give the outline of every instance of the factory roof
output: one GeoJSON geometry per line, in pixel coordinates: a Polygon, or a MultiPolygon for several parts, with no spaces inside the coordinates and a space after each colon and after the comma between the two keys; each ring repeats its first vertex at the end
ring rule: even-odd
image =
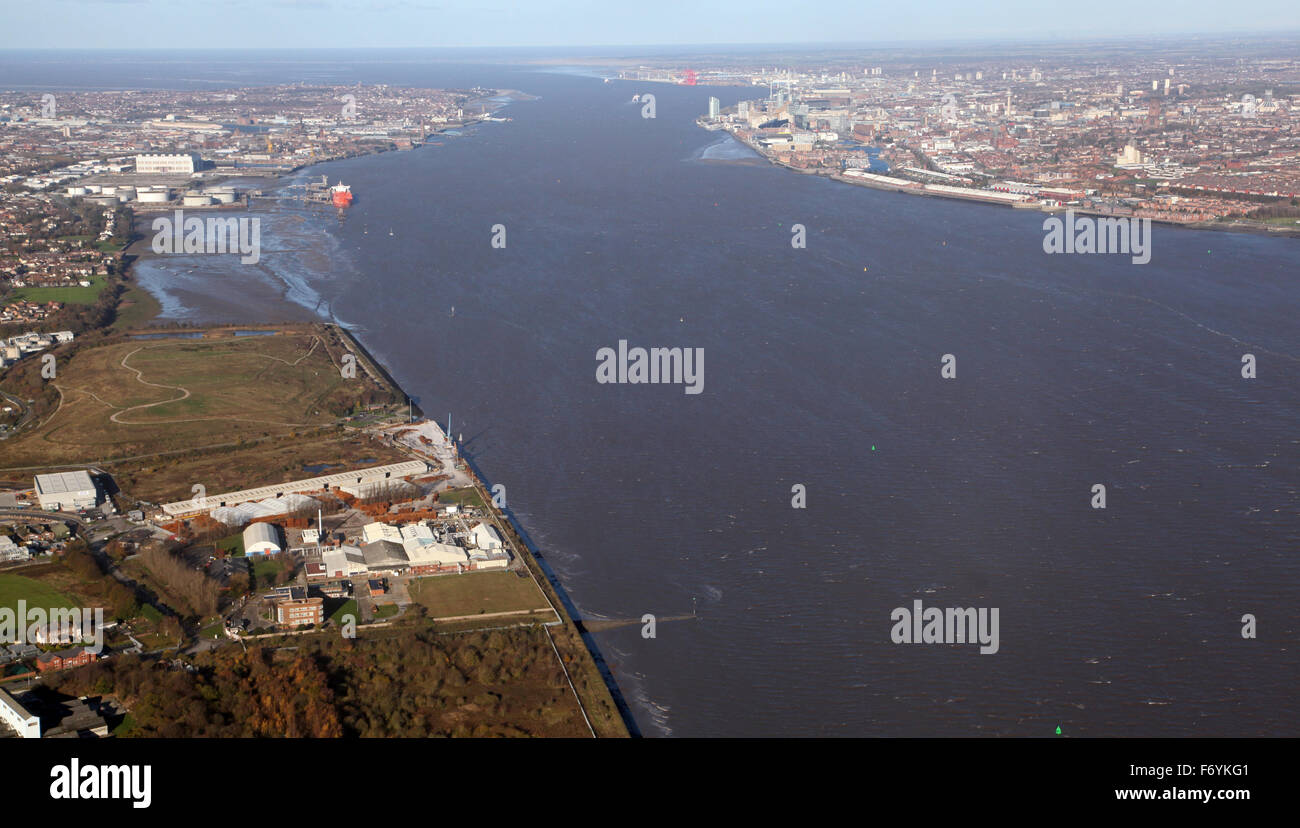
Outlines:
{"type": "Polygon", "coordinates": [[[35,476],[35,487],[38,493],[43,495],[93,491],[95,487],[87,470],[79,470],[39,475],[35,476]]]}
{"type": "Polygon", "coordinates": [[[363,545],[361,549],[367,566],[370,569],[409,565],[410,561],[402,545],[386,540],[381,540],[363,545]]]}
{"type": "Polygon", "coordinates": [[[454,545],[435,542],[421,544],[414,540],[410,540],[403,545],[411,564],[416,565],[427,565],[434,564],[444,566],[458,563],[463,564],[468,563],[469,559],[465,549],[454,545]]]}
{"type": "Polygon", "coordinates": [[[286,494],[325,490],[342,486],[420,474],[428,470],[428,466],[423,461],[407,461],[398,463],[353,470],[250,489],[208,496],[202,502],[192,499],[164,504],[162,508],[169,514],[187,514],[225,505],[230,506],[248,501],[261,500],[286,494]]]}
{"type": "Polygon", "coordinates": [[[262,542],[269,543],[279,546],[279,542],[275,525],[264,522],[250,524],[243,532],[243,540],[246,546],[262,542]]]}

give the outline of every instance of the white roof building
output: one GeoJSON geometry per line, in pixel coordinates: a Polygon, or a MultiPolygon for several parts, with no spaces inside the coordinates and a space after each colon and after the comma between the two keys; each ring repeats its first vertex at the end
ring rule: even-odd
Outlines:
{"type": "Polygon", "coordinates": [[[363,527],[363,543],[367,544],[382,540],[390,541],[401,545],[404,539],[401,529],[394,525],[377,522],[373,522],[363,527]]]}
{"type": "Polygon", "coordinates": [[[230,507],[251,501],[263,501],[292,493],[335,490],[348,486],[391,480],[423,473],[429,469],[423,461],[406,461],[399,463],[372,467],[265,486],[257,488],[207,496],[203,501],[188,500],[162,504],[163,511],[172,516],[185,516],[207,512],[220,507],[230,507]]]}
{"type": "Polygon", "coordinates": [[[98,499],[97,489],[87,470],[80,470],[40,475],[36,476],[34,482],[39,505],[42,510],[56,511],[94,507],[98,499]]]}
{"type": "Polygon", "coordinates": [[[412,566],[434,566],[447,567],[457,565],[468,565],[469,557],[465,549],[454,545],[436,542],[421,544],[409,540],[404,546],[406,552],[412,566]]]}
{"type": "Polygon", "coordinates": [[[327,547],[322,554],[322,562],[327,578],[349,578],[367,573],[367,567],[361,548],[349,546],[327,547]]]}
{"type": "Polygon", "coordinates": [[[31,713],[5,690],[0,688],[0,719],[17,733],[21,738],[40,738],[40,719],[31,713]]]}
{"type": "Polygon", "coordinates": [[[13,540],[7,535],[0,535],[0,562],[5,562],[27,560],[31,557],[28,547],[24,545],[15,544],[13,540]]]}
{"type": "Polygon", "coordinates": [[[421,522],[408,525],[401,527],[401,537],[403,542],[410,541],[418,541],[422,543],[432,543],[435,539],[431,528],[425,523],[421,522]]]}
{"type": "Polygon", "coordinates": [[[250,524],[243,532],[245,555],[276,555],[282,551],[277,530],[273,524],[262,522],[250,524]]]}
{"type": "Polygon", "coordinates": [[[479,522],[471,531],[471,539],[476,547],[483,550],[492,550],[504,548],[502,538],[495,528],[484,522],[479,522]]]}
{"type": "Polygon", "coordinates": [[[257,518],[262,518],[285,514],[292,512],[313,511],[321,507],[320,502],[305,495],[289,493],[276,497],[267,498],[261,501],[244,502],[234,506],[224,506],[211,510],[211,517],[216,520],[229,526],[242,526],[257,518]]]}

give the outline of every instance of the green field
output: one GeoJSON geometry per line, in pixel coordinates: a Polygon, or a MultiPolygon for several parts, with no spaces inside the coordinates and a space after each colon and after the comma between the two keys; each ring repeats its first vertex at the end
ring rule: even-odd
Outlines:
{"type": "Polygon", "coordinates": [[[226,552],[227,556],[232,557],[241,557],[245,555],[245,551],[242,532],[230,535],[215,542],[214,546],[226,552]]]}
{"type": "Polygon", "coordinates": [[[199,638],[204,639],[221,639],[224,634],[224,623],[219,619],[199,630],[199,638]]]}
{"type": "Polygon", "coordinates": [[[512,571],[502,572],[477,572],[460,575],[449,575],[428,577],[410,583],[410,592],[413,600],[427,607],[430,616],[441,617],[541,609],[548,608],[547,601],[530,578],[521,578],[512,571]]]}
{"type": "MultiPolygon", "coordinates": [[[[327,615],[327,620],[331,621],[337,624],[342,624],[342,618],[346,615],[351,615],[355,619],[359,620],[360,616],[359,608],[355,599],[346,599],[348,600],[338,601],[338,607],[327,615]]],[[[327,599],[327,610],[332,603],[338,600],[337,599],[327,599]]]]}
{"type": "Polygon", "coordinates": [[[473,507],[486,508],[478,489],[472,486],[463,488],[446,490],[438,494],[438,503],[453,504],[464,507],[473,507]]]}
{"type": "Polygon", "coordinates": [[[92,284],[87,287],[76,286],[68,287],[26,287],[15,290],[6,297],[6,302],[24,300],[43,303],[53,301],[69,304],[93,304],[107,283],[104,276],[92,276],[89,280],[92,284]]]}
{"type": "Polygon", "coordinates": [[[17,612],[17,603],[20,599],[25,601],[27,606],[33,608],[74,608],[78,606],[76,602],[62,593],[34,579],[16,575],[0,575],[0,607],[7,607],[17,612]]]}
{"type": "Polygon", "coordinates": [[[259,587],[273,583],[277,575],[283,571],[283,564],[278,556],[271,556],[257,555],[252,558],[252,574],[259,587]]]}

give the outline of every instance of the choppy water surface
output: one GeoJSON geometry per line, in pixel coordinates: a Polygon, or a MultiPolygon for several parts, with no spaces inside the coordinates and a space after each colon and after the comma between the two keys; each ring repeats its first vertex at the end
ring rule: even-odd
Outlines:
{"type": "MultiPolygon", "coordinates": [[[[350,183],[358,199],[344,220],[284,213],[271,216],[261,269],[173,275],[141,269],[172,315],[200,319],[228,314],[201,295],[246,289],[349,324],[434,417],[451,415],[475,463],[492,482],[506,484],[510,507],[583,613],[611,619],[689,613],[695,600],[700,620],[663,623],[652,640],[633,625],[597,635],[641,730],[648,735],[1050,735],[1058,725],[1069,735],[1296,735],[1300,404],[1297,241],[1156,227],[1151,264],[1134,267],[1126,257],[1044,255],[1041,214],[872,191],[755,163],[693,123],[712,94],[731,104],[740,90],[609,83],[572,73],[377,60],[321,70],[330,80],[517,88],[539,98],[506,107],[512,122],[482,125],[415,151],[348,160],[308,171],[350,183]],[[975,647],[892,644],[890,612],[919,598],[928,606],[1000,608],[1000,652],[981,656],[975,647]],[[688,396],[679,385],[597,385],[595,353],[618,344],[704,348],[704,393],[688,396]],[[632,94],[656,93],[657,118],[644,120],[632,94]],[[1257,355],[1258,379],[1241,379],[1241,354],[1257,355]],[[940,379],[941,355],[957,356],[957,379],[940,379]],[[1242,640],[1241,616],[1255,614],[1260,637],[1242,640]],[[1107,486],[1107,509],[1090,508],[1092,484],[1107,486]],[[794,223],[807,226],[807,249],[790,247],[794,223]],[[791,509],[793,485],[807,486],[807,509],[791,509]],[[490,247],[492,225],[507,227],[506,249],[490,247]]],[[[292,65],[247,67],[250,78],[292,77],[292,65]]],[[[264,321],[254,298],[242,318],[264,321]]]]}

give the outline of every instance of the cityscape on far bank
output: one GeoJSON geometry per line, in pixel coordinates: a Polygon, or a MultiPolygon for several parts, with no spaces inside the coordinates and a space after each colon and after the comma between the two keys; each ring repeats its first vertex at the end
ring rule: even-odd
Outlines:
{"type": "Polygon", "coordinates": [[[846,66],[846,61],[799,55],[780,65],[652,65],[620,71],[619,78],[644,82],[741,87],[739,104],[723,108],[715,97],[699,122],[706,129],[725,130],[776,164],[865,186],[1032,208],[1148,218],[1167,223],[1296,232],[1300,225],[1300,57],[1284,48],[1227,55],[1210,44],[1200,53],[1146,46],[1100,56],[1075,48],[1046,48],[1036,55],[916,57],[884,52],[846,66]]]}

